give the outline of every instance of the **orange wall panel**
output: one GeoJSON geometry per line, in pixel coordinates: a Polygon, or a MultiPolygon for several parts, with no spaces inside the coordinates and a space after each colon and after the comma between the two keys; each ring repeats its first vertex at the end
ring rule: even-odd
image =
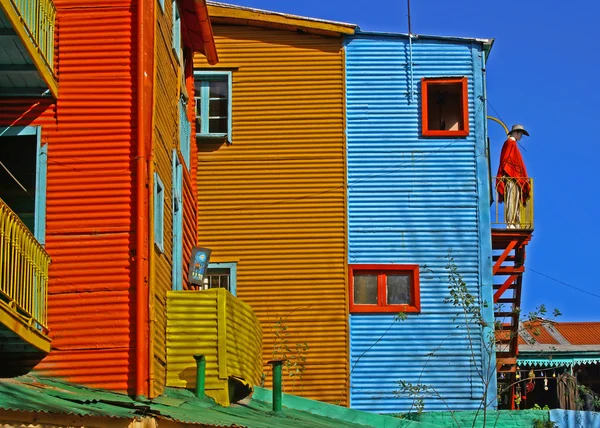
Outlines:
{"type": "MultiPolygon", "coordinates": [[[[271,359],[276,345],[275,324],[280,316],[284,318],[289,334],[288,344],[293,350],[296,343],[308,342],[309,349],[303,379],[294,385],[284,371],[285,391],[335,403],[346,403],[345,383],[349,373],[346,276],[346,255],[343,56],[341,39],[270,29],[240,26],[213,25],[220,61],[216,69],[232,70],[232,88],[233,128],[231,145],[198,140],[198,244],[212,248],[211,262],[237,262],[237,296],[252,306],[263,328],[263,363],[271,359]]],[[[203,57],[196,56],[195,69],[210,69],[203,57]]]]}
{"type": "Polygon", "coordinates": [[[135,60],[134,19],[135,5],[130,1],[110,2],[58,1],[57,6],[58,34],[57,58],[60,92],[55,111],[56,131],[43,129],[42,139],[47,135],[48,151],[46,245],[52,260],[49,285],[48,320],[53,350],[36,369],[47,375],[62,377],[74,382],[133,393],[135,374],[132,364],[135,356],[134,323],[135,293],[132,288],[134,247],[133,222],[135,211],[132,174],[136,133],[135,124],[134,95],[135,60]]]}

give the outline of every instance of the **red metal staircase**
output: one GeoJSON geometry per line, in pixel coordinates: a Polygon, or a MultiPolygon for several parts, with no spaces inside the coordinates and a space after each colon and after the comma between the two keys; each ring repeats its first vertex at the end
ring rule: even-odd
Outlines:
{"type": "MultiPolygon", "coordinates": [[[[524,264],[526,256],[526,247],[531,238],[533,230],[529,229],[492,229],[492,236],[494,291],[493,299],[496,328],[496,367],[499,378],[498,383],[500,388],[507,387],[514,383],[517,365],[519,322],[521,299],[522,277],[524,270],[524,264]]],[[[507,391],[512,396],[512,388],[507,391]]]]}

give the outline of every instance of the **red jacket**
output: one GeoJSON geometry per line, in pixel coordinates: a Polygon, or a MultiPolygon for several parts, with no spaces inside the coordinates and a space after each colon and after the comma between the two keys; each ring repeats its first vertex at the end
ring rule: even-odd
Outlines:
{"type": "Polygon", "coordinates": [[[507,177],[518,178],[517,182],[521,190],[521,198],[524,205],[530,197],[530,185],[525,165],[518,147],[516,140],[509,138],[505,142],[501,151],[500,162],[496,180],[497,181],[496,186],[499,196],[499,203],[504,201],[505,185],[504,181],[498,179],[502,177],[507,177]]]}

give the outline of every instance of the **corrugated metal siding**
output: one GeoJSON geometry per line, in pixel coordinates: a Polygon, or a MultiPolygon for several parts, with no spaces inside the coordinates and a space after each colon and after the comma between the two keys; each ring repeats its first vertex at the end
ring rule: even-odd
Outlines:
{"type": "Polygon", "coordinates": [[[183,281],[184,289],[187,289],[189,285],[187,281],[192,248],[197,245],[197,185],[196,180],[198,167],[196,161],[198,152],[195,135],[196,131],[195,126],[195,103],[193,99],[195,88],[193,74],[186,76],[186,87],[189,95],[188,108],[187,112],[190,123],[190,165],[184,166],[183,172],[183,255],[182,259],[184,280],[183,281]]]}
{"type": "Polygon", "coordinates": [[[167,385],[179,387],[192,387],[191,382],[195,383],[195,365],[194,354],[203,353],[206,358],[206,390],[220,390],[221,386],[219,379],[219,368],[217,356],[218,340],[218,326],[217,293],[198,292],[192,291],[168,291],[167,296],[168,301],[167,314],[167,385]]]}
{"type": "MultiPolygon", "coordinates": [[[[237,262],[237,295],[252,306],[264,328],[263,363],[273,357],[274,325],[279,316],[286,318],[291,346],[306,341],[310,347],[302,383],[298,382],[293,391],[289,385],[286,391],[329,402],[346,403],[344,385],[348,372],[345,261],[345,219],[343,97],[343,58],[340,40],[285,31],[238,26],[215,25],[214,30],[220,59],[219,67],[233,69],[233,144],[229,146],[200,141],[198,159],[198,244],[212,248],[212,262],[237,262]]],[[[196,57],[195,67],[207,68],[204,58],[196,57]]]]}
{"type": "MultiPolygon", "coordinates": [[[[420,138],[420,92],[409,104],[408,95],[409,80],[407,39],[396,37],[358,36],[349,41],[346,49],[347,89],[349,247],[348,263],[353,264],[420,264],[421,314],[409,314],[405,321],[394,321],[394,315],[351,315],[351,407],[381,413],[409,410],[411,399],[394,397],[400,380],[433,386],[452,409],[468,409],[480,407],[483,385],[471,361],[471,354],[464,319],[452,322],[458,311],[443,301],[448,294],[447,256],[450,250],[460,273],[476,296],[480,286],[480,270],[476,151],[483,149],[483,138],[477,141],[475,135],[483,135],[481,122],[484,114],[481,101],[477,97],[482,94],[482,87],[474,88],[473,49],[480,49],[468,43],[454,43],[417,40],[413,43],[414,89],[420,88],[421,77],[468,76],[470,135],[465,138],[420,138]]],[[[476,364],[481,366],[480,328],[471,326],[476,364]]],[[[443,401],[427,397],[425,410],[447,410],[443,401]]]]}
{"type": "Polygon", "coordinates": [[[120,6],[92,7],[90,2],[59,1],[58,6],[59,38],[58,60],[61,94],[57,103],[58,131],[49,139],[47,186],[47,249],[53,260],[50,270],[48,318],[53,350],[38,368],[45,374],[92,386],[133,392],[133,380],[129,366],[133,363],[135,346],[132,339],[134,328],[132,314],[134,297],[131,288],[132,213],[133,207],[131,165],[135,117],[133,110],[133,85],[135,49],[132,32],[133,24],[131,2],[120,1],[120,6]]]}
{"type": "Polygon", "coordinates": [[[155,92],[153,145],[154,167],[165,187],[164,200],[164,250],[162,254],[153,244],[154,258],[152,282],[154,305],[152,317],[156,320],[153,325],[153,355],[154,373],[153,392],[155,396],[162,393],[166,380],[166,293],[172,286],[173,223],[172,200],[172,163],[173,149],[177,148],[179,115],[177,106],[179,91],[178,70],[179,66],[172,51],[172,7],[165,7],[164,13],[158,8],[156,12],[157,20],[156,27],[155,54],[155,92]]]}
{"type": "MultiPolygon", "coordinates": [[[[595,345],[600,343],[600,323],[596,322],[563,322],[561,323],[556,323],[552,324],[567,341],[573,345],[595,345]]],[[[534,335],[534,337],[538,343],[555,343],[557,342],[544,341],[534,335]]]]}
{"type": "MultiPolygon", "coordinates": [[[[187,281],[192,248],[197,245],[197,232],[196,228],[197,222],[197,206],[196,193],[192,186],[192,177],[184,168],[183,183],[183,255],[182,259],[183,265],[183,279],[184,289],[188,289],[187,281]]],[[[195,141],[191,144],[195,145],[195,141]]]]}
{"type": "Polygon", "coordinates": [[[206,393],[223,405],[229,405],[229,382],[232,377],[242,380],[251,386],[257,385],[260,381],[262,370],[260,358],[262,341],[260,325],[258,320],[249,305],[234,297],[223,288],[201,291],[168,291],[167,326],[167,385],[179,387],[195,388],[196,380],[196,363],[193,356],[202,353],[206,358],[206,393]]]}
{"type": "Polygon", "coordinates": [[[224,290],[220,290],[221,296],[226,298],[226,312],[225,316],[227,327],[226,337],[227,359],[227,370],[228,374],[243,379],[252,386],[256,386],[260,384],[262,371],[262,363],[261,359],[262,349],[262,328],[256,316],[250,306],[228,293],[224,290]]]}

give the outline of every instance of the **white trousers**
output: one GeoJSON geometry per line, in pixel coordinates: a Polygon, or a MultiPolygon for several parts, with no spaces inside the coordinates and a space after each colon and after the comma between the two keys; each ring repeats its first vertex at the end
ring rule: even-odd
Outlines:
{"type": "Polygon", "coordinates": [[[522,204],[521,203],[521,189],[516,180],[511,178],[506,178],[505,185],[505,194],[504,198],[505,210],[505,221],[509,229],[521,228],[520,221],[522,204]]]}

